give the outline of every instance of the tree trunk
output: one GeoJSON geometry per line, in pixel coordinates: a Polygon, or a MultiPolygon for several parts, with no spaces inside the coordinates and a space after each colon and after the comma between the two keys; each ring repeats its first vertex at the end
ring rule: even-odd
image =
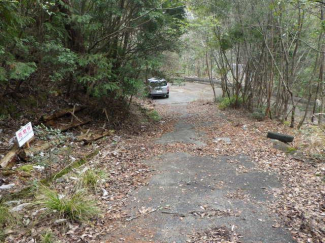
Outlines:
{"type": "MultiPolygon", "coordinates": [[[[322,51],[321,55],[320,68],[319,80],[320,86],[320,91],[321,107],[320,112],[321,114],[319,115],[318,122],[319,125],[322,124],[322,119],[324,111],[325,103],[324,105],[325,101],[324,97],[325,95],[324,75],[325,57],[325,45],[323,41],[321,49],[322,51]]],[[[325,7],[323,4],[321,7],[321,21],[324,22],[324,11],[325,7]]],[[[324,36],[324,35],[323,31],[321,35],[324,36]]]]}

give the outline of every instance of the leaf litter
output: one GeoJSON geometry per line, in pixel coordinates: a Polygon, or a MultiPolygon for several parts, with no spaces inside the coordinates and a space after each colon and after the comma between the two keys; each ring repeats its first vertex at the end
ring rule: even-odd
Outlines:
{"type": "MultiPolygon", "coordinates": [[[[25,228],[17,231],[14,227],[8,234],[7,242],[36,242],[40,235],[49,229],[63,242],[100,242],[102,236],[106,235],[115,230],[115,222],[128,220],[129,216],[124,207],[130,193],[148,182],[152,171],[143,161],[167,152],[185,152],[198,156],[210,156],[215,157],[227,155],[246,155],[251,157],[257,165],[259,170],[277,173],[283,185],[282,189],[269,190],[274,196],[275,200],[272,205],[268,205],[270,212],[279,214],[284,221],[274,224],[274,227],[284,226],[290,230],[294,238],[299,242],[306,242],[321,243],[325,237],[325,185],[324,181],[325,169],[323,162],[313,163],[298,161],[285,153],[274,149],[271,142],[265,138],[268,130],[297,135],[297,141],[302,140],[301,135],[281,124],[269,120],[258,122],[252,119],[243,110],[233,111],[219,111],[212,102],[197,101],[189,104],[186,108],[189,116],[184,118],[188,123],[195,124],[198,132],[204,132],[207,146],[197,147],[181,143],[163,145],[152,142],[163,134],[172,131],[174,126],[178,119],[179,111],[169,112],[174,107],[164,106],[155,107],[161,116],[163,121],[153,124],[143,124],[140,135],[132,135],[127,131],[121,131],[117,134],[85,148],[97,149],[99,153],[93,158],[88,163],[56,180],[51,187],[61,195],[76,191],[78,181],[77,176],[86,166],[97,170],[101,170],[108,176],[99,183],[99,190],[94,193],[89,193],[89,197],[94,199],[101,210],[100,216],[95,217],[88,222],[74,222],[44,214],[42,209],[35,205],[21,208],[21,220],[25,228]],[[215,142],[215,137],[229,138],[231,142],[215,142]]],[[[189,236],[188,242],[240,242],[240,236],[235,233],[235,226],[229,227],[214,227],[189,236]]],[[[212,211],[206,214],[198,212],[196,216],[211,217],[225,216],[234,212],[212,211]]],[[[227,196],[243,199],[246,195],[237,190],[233,195],[227,196]]],[[[140,215],[150,213],[153,209],[141,209],[140,215]]],[[[22,200],[19,205],[30,203],[30,200],[22,200]]],[[[238,166],[238,170],[245,174],[245,169],[238,166]]],[[[152,103],[145,103],[150,108],[152,103]]],[[[237,163],[230,159],[229,163],[237,163]]]]}

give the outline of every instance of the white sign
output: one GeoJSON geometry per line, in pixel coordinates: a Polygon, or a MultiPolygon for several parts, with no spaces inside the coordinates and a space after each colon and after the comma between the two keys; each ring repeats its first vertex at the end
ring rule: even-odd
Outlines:
{"type": "Polygon", "coordinates": [[[30,122],[24,126],[18,131],[16,132],[16,136],[18,141],[19,147],[21,147],[32,138],[33,138],[34,134],[31,122],[30,122]]]}

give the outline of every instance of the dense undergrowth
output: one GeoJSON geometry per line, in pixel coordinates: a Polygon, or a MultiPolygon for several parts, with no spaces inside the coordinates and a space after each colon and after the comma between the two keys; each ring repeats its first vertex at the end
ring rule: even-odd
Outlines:
{"type": "Polygon", "coordinates": [[[158,69],[164,62],[163,53],[167,51],[177,51],[179,47],[179,37],[184,33],[185,15],[184,6],[181,1],[124,1],[120,0],[90,1],[61,1],[0,1],[0,26],[1,30],[0,37],[0,121],[8,119],[34,118],[42,110],[66,106],[70,103],[80,103],[84,105],[89,105],[94,116],[106,109],[105,114],[112,125],[117,127],[124,119],[133,97],[145,88],[145,80],[148,76],[160,74],[158,69]]]}

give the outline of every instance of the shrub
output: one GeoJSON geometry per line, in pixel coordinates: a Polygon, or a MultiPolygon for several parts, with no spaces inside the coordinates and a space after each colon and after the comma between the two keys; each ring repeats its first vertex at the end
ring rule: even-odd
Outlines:
{"type": "Polygon", "coordinates": [[[30,75],[36,71],[37,67],[35,63],[33,62],[26,63],[20,62],[13,62],[9,63],[10,67],[9,77],[10,79],[23,80],[27,79],[30,75]]]}
{"type": "Polygon", "coordinates": [[[148,111],[147,114],[147,115],[149,118],[150,119],[154,121],[156,121],[156,122],[161,120],[161,118],[157,111],[153,110],[152,111],[148,111]]]}
{"type": "Polygon", "coordinates": [[[63,216],[75,221],[82,221],[87,220],[99,213],[99,209],[95,206],[95,202],[86,197],[84,191],[79,191],[68,196],[61,197],[57,192],[45,187],[41,189],[41,195],[40,204],[44,205],[47,209],[56,211],[60,216],[63,216]]]}
{"type": "Polygon", "coordinates": [[[257,120],[259,121],[263,121],[265,118],[265,114],[263,108],[258,108],[260,109],[256,109],[252,114],[252,118],[257,120]]]}
{"type": "Polygon", "coordinates": [[[219,109],[224,110],[228,108],[236,108],[240,107],[243,103],[243,98],[241,97],[232,96],[229,98],[230,97],[226,97],[222,98],[219,105],[219,109]],[[237,99],[237,104],[236,102],[237,99]]]}
{"type": "Polygon", "coordinates": [[[77,65],[78,57],[74,52],[69,49],[64,47],[62,44],[57,41],[51,41],[43,44],[41,47],[44,55],[41,62],[45,65],[51,66],[53,71],[50,77],[51,81],[58,81],[63,80],[71,74],[75,73],[77,69],[77,65]]]}
{"type": "Polygon", "coordinates": [[[180,86],[185,85],[184,80],[185,79],[177,78],[173,81],[174,86],[175,85],[176,85],[180,86]]]}
{"type": "Polygon", "coordinates": [[[225,98],[226,97],[219,96],[214,100],[218,103],[221,103],[225,98]]]}

